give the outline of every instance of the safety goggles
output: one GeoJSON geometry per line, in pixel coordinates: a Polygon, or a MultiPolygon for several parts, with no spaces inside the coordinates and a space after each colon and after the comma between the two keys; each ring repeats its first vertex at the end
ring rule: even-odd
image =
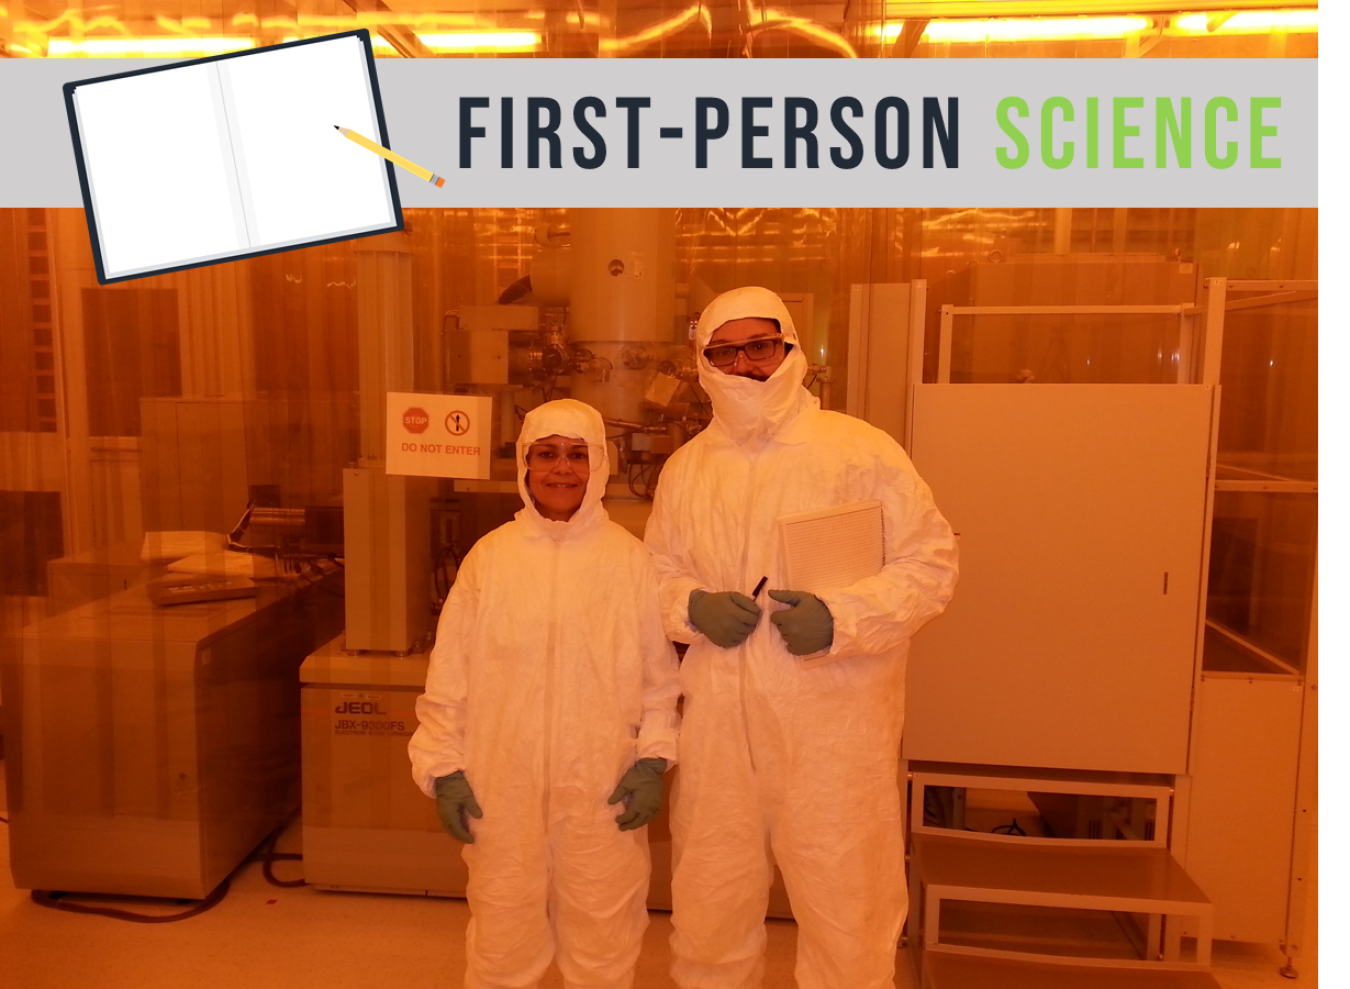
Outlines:
{"type": "Polygon", "coordinates": [[[590,473],[590,453],[589,446],[583,443],[571,444],[547,443],[538,443],[530,446],[526,453],[526,464],[529,469],[543,471],[552,470],[565,461],[576,473],[590,473]]]}
{"type": "Polygon", "coordinates": [[[748,361],[755,364],[768,362],[775,358],[780,351],[780,347],[789,347],[779,335],[754,339],[738,344],[722,344],[706,347],[703,352],[705,357],[713,367],[726,367],[735,364],[739,354],[744,354],[748,361]]]}

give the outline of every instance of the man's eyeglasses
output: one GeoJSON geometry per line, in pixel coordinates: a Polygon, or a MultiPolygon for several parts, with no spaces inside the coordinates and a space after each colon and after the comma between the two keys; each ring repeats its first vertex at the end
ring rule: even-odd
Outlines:
{"type": "Polygon", "coordinates": [[[565,460],[577,473],[588,473],[590,469],[590,458],[589,447],[585,444],[568,445],[552,444],[537,444],[529,447],[526,456],[526,465],[531,469],[545,471],[553,469],[565,460]]]}
{"type": "Polygon", "coordinates": [[[743,353],[750,363],[764,363],[776,358],[781,347],[787,347],[780,335],[750,340],[740,344],[727,344],[710,346],[704,349],[703,354],[713,367],[726,367],[735,364],[738,354],[743,353]]]}

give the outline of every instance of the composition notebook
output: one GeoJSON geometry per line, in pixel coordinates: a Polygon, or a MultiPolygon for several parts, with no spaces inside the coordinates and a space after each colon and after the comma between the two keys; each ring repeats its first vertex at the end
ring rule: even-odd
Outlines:
{"type": "Polygon", "coordinates": [[[403,223],[392,164],[340,135],[334,125],[349,127],[388,147],[369,34],[358,31],[69,83],[63,86],[99,283],[104,283],[401,229],[403,223]]]}
{"type": "Polygon", "coordinates": [[[880,571],[884,564],[883,512],[880,501],[874,500],[783,516],[778,519],[788,584],[791,588],[813,592],[827,588],[846,586],[880,571]]]}
{"type": "MultiPolygon", "coordinates": [[[[786,586],[796,590],[814,592],[830,588],[845,587],[879,572],[885,564],[884,527],[882,504],[878,499],[782,516],[777,520],[783,552],[786,586]]],[[[809,669],[834,661],[835,657],[819,655],[801,659],[801,666],[809,669]]]]}

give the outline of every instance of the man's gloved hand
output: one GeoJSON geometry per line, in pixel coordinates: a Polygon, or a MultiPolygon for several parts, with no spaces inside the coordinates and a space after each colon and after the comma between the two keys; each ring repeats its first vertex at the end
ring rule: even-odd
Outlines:
{"type": "Polygon", "coordinates": [[[737,592],[707,592],[698,588],[690,593],[688,604],[690,623],[716,645],[725,648],[739,646],[754,631],[761,613],[760,607],[750,598],[737,592]]]}
{"type": "Polygon", "coordinates": [[[436,779],[434,786],[438,814],[443,825],[452,836],[466,843],[473,843],[475,839],[463,814],[479,819],[484,815],[462,770],[461,770],[436,779]]]}
{"type": "Polygon", "coordinates": [[[635,830],[647,824],[660,810],[662,799],[662,776],[668,766],[665,758],[645,758],[640,760],[624,774],[608,801],[612,806],[628,796],[627,810],[616,819],[621,831],[635,830]]]}
{"type": "Polygon", "coordinates": [[[767,593],[774,600],[791,605],[791,609],[772,612],[771,620],[779,629],[790,653],[799,656],[812,654],[829,648],[833,640],[833,619],[827,606],[817,597],[807,592],[788,590],[771,590],[767,593]]]}

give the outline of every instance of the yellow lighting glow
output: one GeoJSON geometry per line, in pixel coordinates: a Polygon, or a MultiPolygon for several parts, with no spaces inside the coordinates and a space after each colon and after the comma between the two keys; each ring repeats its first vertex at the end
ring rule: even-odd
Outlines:
{"type": "Polygon", "coordinates": [[[149,56],[160,57],[196,57],[220,54],[254,47],[254,41],[244,38],[214,37],[195,38],[179,37],[162,38],[123,37],[90,39],[75,41],[65,38],[52,38],[49,42],[48,57],[69,57],[81,55],[99,57],[149,56]]]}
{"type": "Polygon", "coordinates": [[[757,11],[754,0],[746,0],[746,15],[750,26],[748,33],[752,36],[762,31],[777,30],[795,34],[834,50],[843,57],[857,58],[857,53],[843,36],[807,18],[799,17],[791,13],[769,8],[757,11]]]}
{"type": "Polygon", "coordinates": [[[628,36],[612,39],[600,38],[600,47],[603,52],[625,52],[643,47],[655,41],[664,39],[682,30],[696,19],[702,19],[710,32],[711,28],[711,15],[699,4],[695,4],[668,19],[628,36]]]}
{"type": "MultiPolygon", "coordinates": [[[[1031,41],[1048,40],[1080,40],[1120,38],[1148,29],[1151,23],[1150,19],[1137,16],[1112,17],[1038,18],[1008,18],[977,20],[930,20],[922,40],[934,44],[1031,41]]],[[[902,25],[887,25],[885,36],[889,38],[899,34],[902,25]]]]}
{"type": "Polygon", "coordinates": [[[511,51],[527,51],[534,50],[540,42],[540,36],[533,32],[484,32],[428,33],[424,34],[419,32],[417,36],[421,42],[433,51],[452,51],[489,50],[498,52],[511,51]]]}
{"type": "Polygon", "coordinates": [[[171,33],[186,35],[196,32],[209,32],[212,28],[210,19],[201,17],[185,17],[178,21],[167,17],[161,16],[156,18],[156,22],[159,27],[171,33]]]}
{"type": "Polygon", "coordinates": [[[1235,13],[1212,31],[1208,30],[1208,15],[1201,13],[1188,14],[1177,18],[1174,23],[1175,28],[1182,33],[1198,35],[1213,34],[1261,34],[1281,31],[1290,32],[1316,32],[1318,28],[1318,10],[1254,10],[1235,13]]]}

